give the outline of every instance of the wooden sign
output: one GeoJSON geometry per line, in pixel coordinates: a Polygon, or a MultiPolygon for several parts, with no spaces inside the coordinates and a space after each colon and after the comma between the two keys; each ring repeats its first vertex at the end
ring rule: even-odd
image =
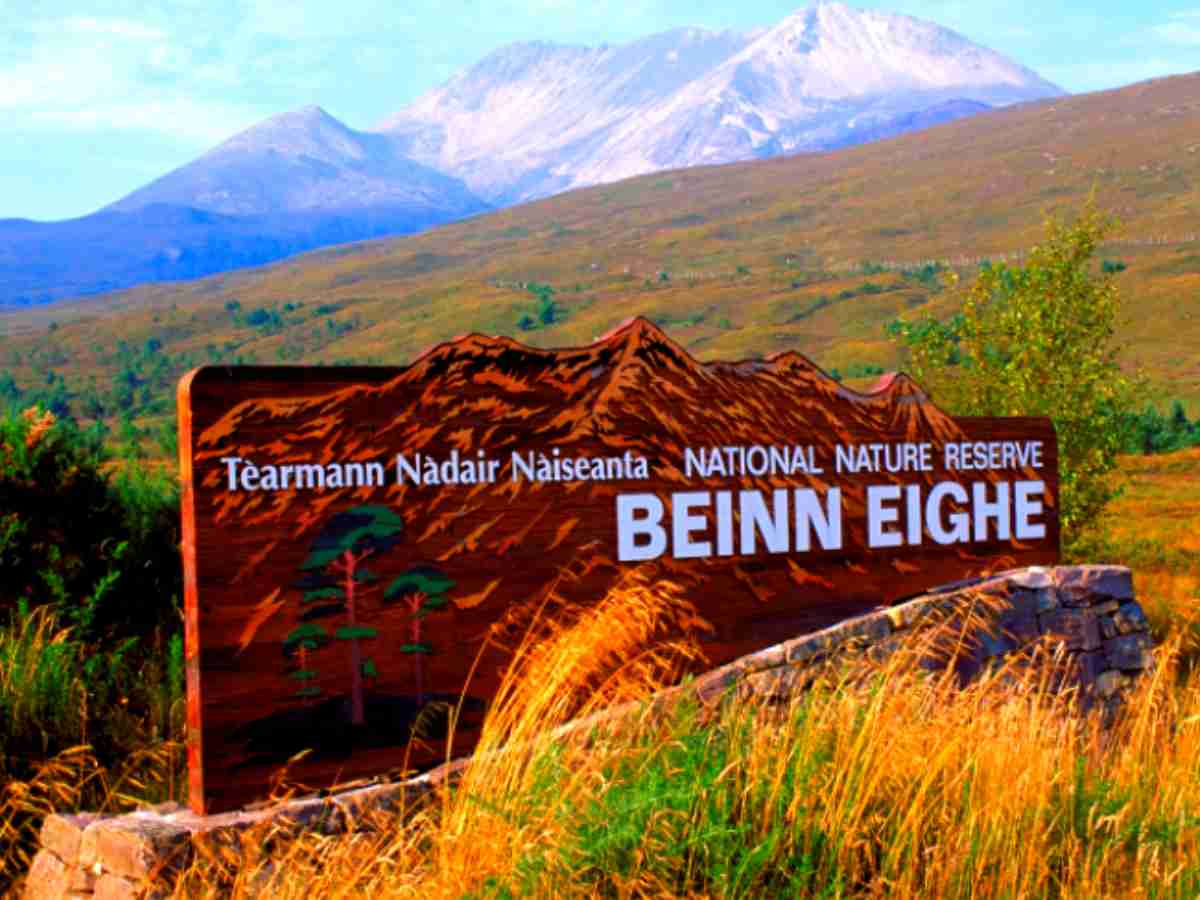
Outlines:
{"type": "Polygon", "coordinates": [[[708,667],[948,581],[1019,565],[1053,565],[1058,558],[1056,439],[1048,419],[957,419],[942,412],[904,375],[885,378],[873,393],[859,394],[840,385],[803,357],[787,353],[761,361],[700,363],[640,318],[586,347],[543,351],[506,339],[471,335],[435,348],[406,368],[205,367],[186,375],[180,386],[191,806],[198,812],[224,811],[265,795],[271,773],[301,750],[312,751],[290,769],[293,777],[314,785],[445,761],[445,742],[431,750],[409,740],[421,712],[467,693],[454,751],[468,751],[507,659],[485,643],[494,624],[538,603],[552,584],[581,604],[599,599],[627,568],[639,567],[684,586],[708,667]],[[467,684],[468,671],[483,647],[480,666],[467,684]]]}

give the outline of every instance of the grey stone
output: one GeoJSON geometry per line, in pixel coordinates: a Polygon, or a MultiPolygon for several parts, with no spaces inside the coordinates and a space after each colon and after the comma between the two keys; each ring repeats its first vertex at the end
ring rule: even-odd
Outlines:
{"type": "Polygon", "coordinates": [[[169,895],[168,888],[138,879],[130,879],[109,873],[105,873],[97,879],[93,896],[94,900],[165,900],[169,895]]]}
{"type": "Polygon", "coordinates": [[[895,630],[910,627],[928,614],[927,604],[930,598],[917,598],[887,609],[886,614],[894,631],[895,630]]]}
{"type": "Polygon", "coordinates": [[[704,705],[709,706],[721,700],[731,688],[735,687],[739,679],[737,670],[731,666],[726,666],[700,677],[693,683],[692,688],[694,694],[704,705]]]}
{"type": "Polygon", "coordinates": [[[72,865],[78,863],[80,846],[84,830],[91,824],[101,818],[95,813],[78,813],[76,814],[51,814],[44,819],[40,834],[40,843],[42,847],[52,851],[67,864],[72,865]]]}
{"type": "Polygon", "coordinates": [[[1100,647],[1101,641],[1099,625],[1096,617],[1088,610],[1082,609],[1062,608],[1039,615],[1039,624],[1043,633],[1064,640],[1068,649],[1090,651],[1100,647]]]}
{"type": "Polygon", "coordinates": [[[68,891],[71,881],[71,868],[51,850],[42,849],[37,854],[29,871],[26,876],[22,896],[24,900],[59,900],[68,891]]]}
{"type": "Polygon", "coordinates": [[[783,701],[792,696],[805,681],[805,673],[800,669],[787,665],[754,673],[743,682],[744,696],[770,701],[783,701]]]}
{"type": "Polygon", "coordinates": [[[1105,653],[1101,650],[1073,654],[1070,664],[1078,681],[1084,685],[1095,683],[1106,670],[1108,662],[1105,653]]]}
{"type": "Polygon", "coordinates": [[[886,638],[891,635],[893,631],[892,623],[887,614],[871,614],[850,621],[839,627],[840,634],[846,638],[859,638],[868,643],[873,643],[886,638]]]}
{"type": "Polygon", "coordinates": [[[878,642],[869,647],[866,652],[866,658],[871,662],[877,665],[883,664],[895,654],[903,645],[903,634],[899,633],[878,642]]]}
{"type": "Polygon", "coordinates": [[[1056,589],[1052,588],[1046,588],[1037,590],[1038,613],[1054,610],[1060,606],[1058,595],[1056,589]]]}
{"type": "Polygon", "coordinates": [[[1154,644],[1147,633],[1135,633],[1116,637],[1104,642],[1104,647],[1110,666],[1117,669],[1130,670],[1145,669],[1151,666],[1153,661],[1152,648],[1154,644]]]}
{"type": "Polygon", "coordinates": [[[1001,619],[1000,628],[1006,633],[1011,636],[1016,646],[1022,646],[1038,639],[1041,633],[1036,612],[1030,612],[1012,616],[1007,616],[1001,619]]]}
{"type": "Polygon", "coordinates": [[[1041,589],[1053,587],[1054,581],[1050,573],[1044,567],[1029,567],[1016,571],[1008,576],[1008,581],[1017,587],[1028,589],[1041,589]]]}
{"type": "Polygon", "coordinates": [[[403,783],[384,783],[358,789],[334,796],[333,800],[342,810],[345,821],[353,823],[368,820],[379,814],[391,814],[400,811],[409,799],[403,783]]]}
{"type": "Polygon", "coordinates": [[[1103,672],[1096,678],[1095,683],[1097,693],[1101,696],[1106,698],[1111,697],[1118,693],[1126,684],[1127,678],[1122,672],[1114,670],[1108,670],[1103,672]]]}
{"type": "Polygon", "coordinates": [[[997,635],[991,634],[986,631],[980,631],[978,637],[982,657],[986,658],[1004,655],[1015,649],[1017,645],[1013,638],[1005,634],[997,635]]]}
{"type": "Polygon", "coordinates": [[[829,652],[830,646],[828,641],[815,636],[803,640],[799,640],[789,644],[786,657],[789,664],[799,664],[814,661],[824,656],[829,652]]]}
{"type": "Polygon", "coordinates": [[[1006,604],[1008,608],[1003,614],[1006,618],[1016,618],[1035,615],[1039,610],[1039,599],[1036,591],[1020,588],[1016,588],[1008,595],[1006,604]]]}
{"type": "Polygon", "coordinates": [[[1149,630],[1149,624],[1140,606],[1135,602],[1129,602],[1121,605],[1112,617],[1118,632],[1123,635],[1149,630]]]}
{"type": "Polygon", "coordinates": [[[739,662],[744,672],[749,673],[771,668],[782,665],[786,662],[786,644],[776,644],[742,658],[739,662]]]}
{"type": "Polygon", "coordinates": [[[1086,565],[1082,566],[1060,567],[1054,570],[1060,601],[1066,606],[1079,606],[1090,605],[1107,600],[1116,600],[1122,602],[1133,600],[1134,596],[1131,571],[1126,567],[1106,565],[1086,565]]]}
{"type": "Polygon", "coordinates": [[[103,871],[125,878],[142,879],[184,864],[189,856],[191,831],[159,819],[143,816],[129,815],[92,823],[84,830],[80,848],[80,864],[86,867],[99,863],[103,871]]]}

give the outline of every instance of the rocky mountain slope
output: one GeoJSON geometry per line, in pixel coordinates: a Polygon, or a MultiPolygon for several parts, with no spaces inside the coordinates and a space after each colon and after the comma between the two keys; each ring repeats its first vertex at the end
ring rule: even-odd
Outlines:
{"type": "Polygon", "coordinates": [[[485,199],[500,205],[659,170],[834,148],[945,121],[981,108],[1057,96],[1063,92],[1031,71],[934,23],[829,2],[795,12],[772,28],[748,34],[680,28],[621,46],[590,48],[526,42],[505,47],[384,120],[378,129],[399,139],[404,152],[422,162],[458,176],[485,199]]]}

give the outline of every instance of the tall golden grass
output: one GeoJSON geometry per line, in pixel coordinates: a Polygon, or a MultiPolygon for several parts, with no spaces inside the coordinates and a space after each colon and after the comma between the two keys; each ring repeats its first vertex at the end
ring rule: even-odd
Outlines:
{"type": "MultiPolygon", "coordinates": [[[[1053,693],[1048,667],[1010,664],[961,689],[950,670],[930,673],[919,664],[929,646],[911,647],[875,667],[867,661],[832,672],[784,705],[729,703],[715,720],[704,720],[686,703],[669,719],[645,716],[599,737],[548,737],[565,716],[600,708],[601,702],[580,707],[563,699],[602,670],[610,671],[606,700],[643,696],[659,685],[678,652],[649,651],[644,640],[668,602],[645,585],[616,591],[592,614],[542,642],[523,647],[480,751],[460,782],[429,807],[411,811],[372,835],[247,842],[262,849],[238,870],[216,873],[210,860],[197,860],[179,889],[179,896],[363,897],[558,896],[851,896],[856,897],[1195,896],[1200,889],[1200,675],[1179,673],[1188,631],[1171,628],[1158,653],[1158,663],[1107,727],[1070,691],[1053,693]],[[633,650],[640,663],[613,670],[613,662],[633,650]]],[[[1192,583],[1181,580],[1154,583],[1175,592],[1155,600],[1188,620],[1192,583]]]]}

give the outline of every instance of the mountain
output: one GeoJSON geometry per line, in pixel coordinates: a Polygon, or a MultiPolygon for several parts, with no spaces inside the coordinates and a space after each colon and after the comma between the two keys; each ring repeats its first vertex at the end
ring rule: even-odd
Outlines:
{"type": "Polygon", "coordinates": [[[1058,96],[1064,92],[1028,70],[933,23],[877,11],[855,9],[839,3],[821,3],[790,15],[774,27],[746,34],[682,28],[616,47],[590,48],[526,42],[505,47],[382,121],[377,130],[397,138],[404,154],[458,176],[487,201],[501,205],[659,170],[829,149],[918,128],[984,108],[1058,96]]]}
{"type": "Polygon", "coordinates": [[[286,262],[186,283],[147,285],[101,297],[0,314],[0,369],[9,370],[27,403],[45,392],[50,370],[66,379],[66,398],[78,412],[93,377],[108,420],[123,399],[107,390],[126,365],[140,365],[148,402],[133,407],[140,423],[156,424],[180,374],[203,362],[405,363],[431,345],[469,331],[511,335],[543,347],[583,345],[635,314],[650,318],[695,357],[735,360],[794,348],[860,387],[865,377],[902,362],[884,326],[897,317],[949,316],[985,261],[1016,263],[1045,236],[1045,215],[1076,216],[1093,190],[1098,208],[1117,215],[1120,225],[1096,250],[1096,271],[1106,262],[1124,302],[1119,335],[1163,402],[1179,397],[1191,419],[1200,414],[1200,229],[1196,228],[1200,176],[1200,72],[1042,102],[1012,105],[884,140],[831,151],[660,172],[496,211],[410,236],[323,249],[286,262]],[[157,347],[152,356],[118,358],[109,350],[122,340],[132,348],[157,347]]]}
{"type": "Polygon", "coordinates": [[[241,216],[301,212],[341,212],[364,209],[406,210],[411,216],[426,214],[438,222],[480,212],[485,206],[459,181],[401,155],[395,142],[384,135],[355,132],[315,105],[276,116],[238,134],[193,161],[148,184],[106,208],[127,213],[155,204],[190,207],[226,215],[241,216]]]}
{"type": "Polygon", "coordinates": [[[837,145],[842,147],[890,138],[907,132],[922,130],[936,125],[985,112],[993,108],[984,103],[970,100],[953,99],[913,112],[905,113],[889,119],[885,118],[867,127],[856,128],[837,145]]]}
{"type": "Polygon", "coordinates": [[[239,134],[210,151],[92,215],[58,222],[0,221],[0,307],[40,304],[67,297],[94,294],[148,282],[181,280],[269,262],[327,245],[414,232],[488,209],[460,181],[405,158],[387,136],[353,131],[317,107],[309,107],[272,118],[239,134]]]}

